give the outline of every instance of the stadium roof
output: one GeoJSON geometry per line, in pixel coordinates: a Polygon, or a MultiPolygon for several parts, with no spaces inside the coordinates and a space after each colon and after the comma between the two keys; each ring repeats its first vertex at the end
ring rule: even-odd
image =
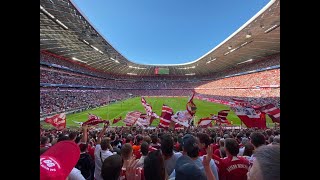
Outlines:
{"type": "Polygon", "coordinates": [[[63,57],[71,59],[98,70],[113,74],[126,75],[153,76],[156,67],[168,68],[171,76],[207,75],[219,72],[232,67],[236,67],[239,64],[256,60],[266,57],[270,55],[280,53],[280,0],[272,0],[261,10],[236,31],[210,51],[199,58],[189,63],[164,65],[158,64],[139,64],[131,62],[127,59],[108,42],[106,38],[101,35],[78,9],[74,4],[68,0],[40,0],[40,50],[50,52],[63,57]]]}

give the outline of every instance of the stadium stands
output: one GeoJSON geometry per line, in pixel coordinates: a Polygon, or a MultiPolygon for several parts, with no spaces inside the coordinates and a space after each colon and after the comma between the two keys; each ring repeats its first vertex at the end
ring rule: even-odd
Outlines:
{"type": "Polygon", "coordinates": [[[120,100],[128,97],[128,91],[135,96],[188,96],[193,89],[197,92],[197,96],[214,98],[218,100],[230,101],[235,97],[240,97],[249,101],[256,105],[263,105],[267,103],[272,103],[279,107],[280,105],[280,68],[275,68],[270,70],[258,71],[266,68],[279,65],[280,61],[279,54],[273,55],[266,59],[258,60],[254,63],[239,66],[241,68],[231,69],[218,75],[209,76],[198,79],[188,79],[181,80],[181,77],[173,77],[153,80],[149,77],[136,77],[129,79],[128,77],[111,75],[105,74],[91,70],[68,61],[44,53],[40,53],[40,87],[41,85],[40,111],[41,117],[58,112],[89,108],[99,106],[107,103],[107,98],[120,100]],[[226,78],[225,76],[232,76],[226,78]]]}

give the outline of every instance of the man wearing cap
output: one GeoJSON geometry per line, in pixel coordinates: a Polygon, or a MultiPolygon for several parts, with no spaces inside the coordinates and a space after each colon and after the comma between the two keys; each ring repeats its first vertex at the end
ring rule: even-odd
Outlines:
{"type": "MultiPolygon", "coordinates": [[[[186,155],[192,159],[192,160],[195,164],[201,171],[204,174],[206,174],[205,171],[203,164],[203,156],[199,157],[199,140],[194,136],[190,134],[187,134],[183,137],[182,142],[183,154],[186,155]]],[[[214,175],[216,180],[219,180],[217,169],[217,167],[212,159],[210,159],[210,163],[209,164],[212,171],[214,175]]],[[[176,169],[172,173],[170,176],[170,178],[176,176],[176,172],[178,167],[178,162],[179,160],[182,156],[177,160],[176,165],[176,169]]]]}

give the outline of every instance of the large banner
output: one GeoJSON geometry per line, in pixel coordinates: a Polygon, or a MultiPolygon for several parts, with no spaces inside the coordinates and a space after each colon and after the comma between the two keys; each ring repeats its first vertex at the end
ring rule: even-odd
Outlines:
{"type": "Polygon", "coordinates": [[[232,106],[234,107],[230,107],[236,114],[241,120],[248,128],[257,127],[261,129],[265,129],[266,127],[266,121],[265,114],[250,107],[236,106],[232,106]]]}

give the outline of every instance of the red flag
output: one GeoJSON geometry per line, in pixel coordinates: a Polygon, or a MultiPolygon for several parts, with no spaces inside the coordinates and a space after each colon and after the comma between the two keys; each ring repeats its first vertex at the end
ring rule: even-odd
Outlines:
{"type": "Polygon", "coordinates": [[[212,127],[212,119],[213,121],[212,117],[204,117],[206,118],[201,118],[198,122],[198,126],[201,127],[205,128],[210,127],[212,127]]]}
{"type": "Polygon", "coordinates": [[[280,109],[276,107],[274,106],[276,105],[270,104],[260,107],[254,109],[256,109],[262,112],[267,114],[272,120],[274,122],[280,123],[280,109]]]}
{"type": "Polygon", "coordinates": [[[196,106],[193,101],[193,99],[195,94],[194,90],[193,93],[191,97],[189,99],[186,105],[186,108],[190,115],[193,116],[196,112],[197,107],[196,106]]]}
{"type": "Polygon", "coordinates": [[[66,126],[66,117],[65,113],[60,113],[62,114],[58,114],[51,117],[47,117],[45,120],[45,122],[50,124],[54,126],[57,130],[61,130],[65,128],[66,126]]]}
{"type": "Polygon", "coordinates": [[[136,124],[139,126],[145,128],[143,127],[148,127],[150,124],[150,118],[152,117],[145,115],[147,114],[141,114],[139,118],[137,119],[136,124]]]}
{"type": "Polygon", "coordinates": [[[116,118],[113,119],[113,123],[111,124],[114,124],[120,121],[121,119],[122,121],[122,117],[120,115],[120,117],[116,119],[116,118]]]}
{"type": "Polygon", "coordinates": [[[173,111],[172,108],[164,104],[163,104],[162,108],[162,112],[160,118],[159,128],[168,128],[170,124],[171,120],[171,116],[173,115],[173,111]]]}
{"type": "Polygon", "coordinates": [[[226,118],[230,110],[222,110],[218,112],[218,117],[217,121],[221,123],[222,124],[232,124],[226,119],[228,118],[226,118]]]}
{"type": "Polygon", "coordinates": [[[144,97],[141,97],[141,102],[145,109],[147,116],[154,116],[155,118],[159,118],[159,117],[156,113],[152,111],[152,106],[147,103],[144,97]]]}
{"type": "Polygon", "coordinates": [[[125,122],[126,126],[130,126],[134,125],[142,113],[138,111],[130,111],[132,112],[128,112],[125,119],[124,120],[124,124],[125,122]]]}
{"type": "Polygon", "coordinates": [[[175,123],[175,127],[173,128],[178,129],[179,129],[183,127],[181,124],[175,123]]]}
{"type": "Polygon", "coordinates": [[[91,114],[89,114],[88,120],[82,124],[82,126],[87,125],[92,125],[90,126],[96,125],[100,123],[107,123],[108,121],[103,120],[99,117],[95,115],[91,114]]]}
{"type": "Polygon", "coordinates": [[[231,108],[241,120],[248,128],[255,127],[257,127],[261,129],[265,129],[266,127],[266,123],[265,114],[260,112],[261,111],[257,111],[250,107],[234,106],[236,107],[231,107],[231,108]]]}

